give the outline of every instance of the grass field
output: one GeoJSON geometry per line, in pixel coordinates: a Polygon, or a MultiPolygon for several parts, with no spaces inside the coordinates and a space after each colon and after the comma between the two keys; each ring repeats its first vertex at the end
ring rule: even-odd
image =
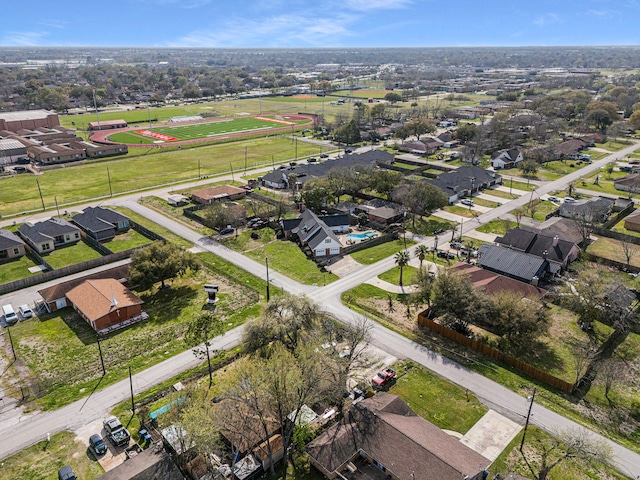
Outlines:
{"type": "Polygon", "coordinates": [[[56,269],[101,257],[101,254],[87,243],[81,241],[76,244],[61,248],[57,248],[43,258],[54,268],[56,269]]]}
{"type": "Polygon", "coordinates": [[[168,142],[189,140],[212,137],[211,138],[241,133],[264,131],[284,127],[288,125],[294,126],[299,125],[298,121],[293,120],[289,121],[285,118],[272,120],[265,117],[246,117],[244,118],[233,118],[202,123],[197,123],[188,125],[162,126],[156,126],[150,129],[144,128],[130,132],[115,133],[108,138],[115,141],[130,143],[168,142]]]}
{"type": "MultiPolygon", "coordinates": [[[[406,248],[402,239],[398,239],[390,242],[375,246],[351,253],[350,256],[359,263],[364,264],[371,264],[390,256],[406,248]]],[[[409,250],[416,242],[407,240],[406,247],[409,250]]]]}
{"type": "Polygon", "coordinates": [[[26,254],[18,259],[10,261],[4,263],[0,263],[0,284],[7,283],[41,273],[42,272],[31,273],[28,269],[37,265],[26,254]]]}
{"type": "MultiPolygon", "coordinates": [[[[185,148],[170,152],[150,151],[143,155],[131,156],[105,161],[69,164],[62,168],[48,170],[38,178],[45,207],[54,210],[56,200],[60,207],[110,195],[109,178],[113,195],[173,183],[197,179],[199,174],[204,177],[228,172],[232,169],[239,174],[244,171],[245,166],[250,169],[288,160],[300,159],[310,155],[317,155],[323,151],[323,147],[303,142],[296,142],[275,136],[196,148],[185,148]]],[[[26,174],[0,180],[0,214],[4,216],[30,211],[43,210],[35,177],[26,174]]]]}
{"type": "MultiPolygon", "coordinates": [[[[397,266],[377,276],[382,280],[395,285],[399,285],[400,270],[397,266]]],[[[403,269],[402,279],[403,277],[403,285],[407,286],[411,285],[415,274],[417,274],[418,270],[417,268],[409,266],[405,266],[403,269]]]]}

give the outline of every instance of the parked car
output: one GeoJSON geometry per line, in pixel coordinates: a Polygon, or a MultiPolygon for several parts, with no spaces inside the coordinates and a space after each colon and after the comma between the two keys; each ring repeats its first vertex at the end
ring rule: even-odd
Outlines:
{"type": "Polygon", "coordinates": [[[70,466],[64,466],[58,470],[58,480],[77,480],[77,478],[75,474],[70,466]]]}
{"type": "Polygon", "coordinates": [[[379,371],[376,375],[371,378],[372,385],[375,387],[381,387],[386,385],[393,381],[396,377],[396,371],[390,368],[386,368],[385,370],[379,371]]]}
{"type": "Polygon", "coordinates": [[[317,158],[313,157],[311,157],[307,160],[309,164],[310,163],[314,163],[317,162],[317,158]]]}
{"type": "Polygon", "coordinates": [[[220,235],[226,235],[231,234],[235,231],[234,228],[229,225],[227,227],[219,231],[220,235]]]}
{"type": "Polygon", "coordinates": [[[474,206],[474,204],[473,200],[466,198],[460,201],[461,204],[468,206],[474,206]]]}
{"type": "Polygon", "coordinates": [[[567,196],[567,197],[564,198],[564,202],[567,203],[573,203],[577,201],[572,197],[567,196]]]}
{"type": "Polygon", "coordinates": [[[23,320],[26,319],[30,318],[33,316],[33,312],[28,305],[25,304],[18,307],[19,313],[23,320]]]}
{"type": "Polygon", "coordinates": [[[437,257],[442,258],[451,259],[455,259],[456,257],[456,255],[454,253],[446,251],[440,250],[438,250],[437,253],[437,257]]]}
{"type": "Polygon", "coordinates": [[[460,242],[454,242],[456,241],[449,243],[450,248],[457,250],[459,250],[463,248],[463,244],[460,242]]]}
{"type": "Polygon", "coordinates": [[[109,440],[116,446],[128,446],[130,439],[130,434],[117,417],[112,416],[104,420],[103,424],[108,434],[109,440]]]}
{"type": "Polygon", "coordinates": [[[323,154],[320,154],[320,158],[328,158],[329,156],[329,155],[325,153],[321,153],[323,154]]]}
{"type": "Polygon", "coordinates": [[[7,304],[2,307],[2,312],[4,316],[5,320],[7,324],[13,324],[17,323],[18,319],[18,318],[11,304],[7,304]]]}
{"type": "Polygon", "coordinates": [[[106,453],[107,447],[101,436],[98,434],[94,434],[90,436],[89,443],[90,447],[97,457],[102,455],[106,453]]]}
{"type": "Polygon", "coordinates": [[[548,196],[547,200],[548,200],[555,203],[555,202],[559,202],[559,198],[555,196],[549,195],[551,196],[548,196]]]}
{"type": "Polygon", "coordinates": [[[445,230],[441,228],[439,228],[433,231],[434,235],[438,235],[439,234],[444,233],[445,230]]]}
{"type": "Polygon", "coordinates": [[[348,148],[343,151],[347,154],[351,154],[353,151],[352,149],[348,148]]]}

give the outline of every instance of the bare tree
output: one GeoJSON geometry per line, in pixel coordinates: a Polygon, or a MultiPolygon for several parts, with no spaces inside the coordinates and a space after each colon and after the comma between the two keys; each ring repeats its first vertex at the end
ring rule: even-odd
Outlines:
{"type": "Polygon", "coordinates": [[[625,380],[628,370],[627,364],[623,361],[611,358],[602,361],[598,367],[598,377],[604,387],[605,397],[611,405],[612,401],[609,396],[612,390],[617,384],[621,383],[625,380]]]}
{"type": "Polygon", "coordinates": [[[631,260],[637,256],[640,251],[640,245],[633,243],[624,237],[621,237],[619,240],[620,249],[625,256],[627,268],[630,267],[631,260]]]}

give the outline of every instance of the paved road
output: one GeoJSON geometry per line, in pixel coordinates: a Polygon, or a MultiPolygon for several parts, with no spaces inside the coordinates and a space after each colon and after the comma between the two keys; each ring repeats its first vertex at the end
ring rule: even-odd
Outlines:
{"type": "MultiPolygon", "coordinates": [[[[480,375],[374,322],[373,327],[373,341],[375,345],[397,356],[411,359],[440,374],[474,393],[493,408],[523,418],[528,407],[523,397],[480,375]]],[[[123,381],[108,387],[89,397],[56,411],[34,415],[12,425],[3,424],[0,428],[0,459],[36,442],[45,437],[47,432],[53,433],[66,429],[71,429],[105,415],[111,407],[129,397],[128,381],[123,381]]],[[[312,287],[300,284],[275,272],[270,272],[274,285],[295,294],[305,294],[321,305],[327,311],[346,322],[352,322],[358,315],[340,303],[340,294],[395,266],[391,256],[372,265],[359,267],[340,279],[325,287],[312,287]]],[[[191,241],[199,247],[219,255],[261,278],[265,279],[266,273],[264,266],[220,245],[180,224],[136,203],[131,198],[117,201],[191,241]]],[[[640,476],[640,455],[614,443],[537,404],[533,408],[532,423],[551,432],[570,429],[575,430],[581,429],[611,446],[613,453],[613,464],[623,473],[633,478],[640,476]]],[[[134,376],[134,386],[136,393],[167,379],[199,363],[191,353],[187,351],[134,376]]],[[[534,196],[561,189],[568,183],[601,167],[608,162],[622,157],[639,146],[634,145],[562,178],[539,187],[534,196]]],[[[478,221],[467,222],[462,228],[467,231],[500,216],[531,200],[527,195],[481,215],[478,221]]],[[[214,348],[227,348],[238,343],[242,331],[240,327],[229,332],[225,336],[215,339],[214,348]]],[[[433,238],[424,238],[423,242],[429,246],[433,244],[433,238]]]]}

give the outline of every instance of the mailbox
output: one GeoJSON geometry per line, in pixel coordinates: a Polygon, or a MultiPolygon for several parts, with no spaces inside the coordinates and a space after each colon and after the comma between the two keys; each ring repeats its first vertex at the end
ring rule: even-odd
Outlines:
{"type": "Polygon", "coordinates": [[[205,292],[208,294],[208,298],[207,303],[209,304],[213,304],[217,302],[218,300],[217,296],[218,290],[219,290],[218,285],[209,284],[205,284],[204,287],[205,292]]]}

